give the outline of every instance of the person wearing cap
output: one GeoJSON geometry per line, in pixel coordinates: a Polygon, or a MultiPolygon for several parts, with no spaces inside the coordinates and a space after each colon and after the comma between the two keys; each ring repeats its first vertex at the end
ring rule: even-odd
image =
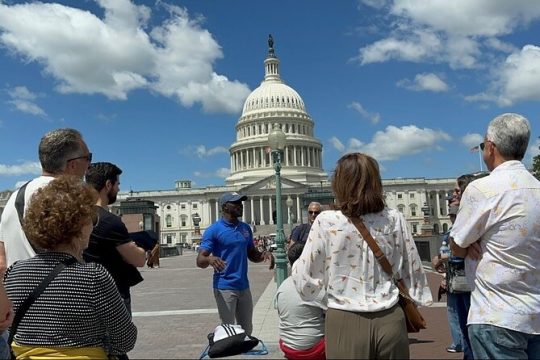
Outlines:
{"type": "Polygon", "coordinates": [[[291,246],[295,243],[305,244],[307,240],[311,227],[316,218],[322,211],[320,202],[311,202],[308,207],[308,223],[299,225],[294,228],[291,234],[290,238],[290,242],[289,246],[291,246]]]}
{"type": "Polygon", "coordinates": [[[243,213],[243,201],[247,200],[247,196],[233,192],[229,192],[222,195],[219,202],[222,212],[222,218],[207,228],[204,232],[196,261],[197,267],[204,268],[210,266],[214,267],[213,282],[213,288],[221,323],[226,324],[239,324],[247,334],[252,334],[252,324],[253,304],[247,274],[249,260],[257,263],[268,260],[270,261],[270,269],[274,268],[274,256],[268,251],[259,252],[254,245],[252,230],[248,224],[239,220],[243,213]]]}

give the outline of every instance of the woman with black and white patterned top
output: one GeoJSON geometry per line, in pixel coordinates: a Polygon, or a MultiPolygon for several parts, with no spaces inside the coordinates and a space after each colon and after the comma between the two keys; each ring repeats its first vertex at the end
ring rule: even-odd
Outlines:
{"type": "Polygon", "coordinates": [[[63,269],[51,282],[27,311],[21,321],[11,344],[17,359],[35,356],[74,358],[106,358],[110,355],[122,355],[133,349],[136,340],[137,331],[110,275],[100,264],[94,263],[85,264],[82,260],[82,252],[88,245],[89,237],[93,227],[95,192],[81,180],[63,175],[36,192],[25,214],[23,228],[29,240],[36,246],[44,250],[33,258],[17,262],[8,269],[5,278],[6,291],[13,304],[15,313],[28,296],[55,267],[60,262],[74,257],[77,261],[63,269]]]}

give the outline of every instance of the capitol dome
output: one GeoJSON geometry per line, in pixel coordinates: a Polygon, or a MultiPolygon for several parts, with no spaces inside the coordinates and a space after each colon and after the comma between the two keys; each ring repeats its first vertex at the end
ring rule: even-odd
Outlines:
{"type": "Polygon", "coordinates": [[[282,81],[279,72],[279,61],[274,51],[272,38],[270,37],[268,54],[264,62],[265,70],[265,77],[261,84],[249,95],[245,101],[242,114],[236,126],[236,141],[230,146],[231,166],[231,174],[226,180],[227,185],[235,185],[242,186],[252,184],[274,174],[273,164],[268,148],[268,136],[272,129],[274,124],[278,124],[286,135],[286,146],[282,158],[281,175],[286,178],[307,185],[316,185],[327,180],[327,175],[322,168],[322,143],[313,136],[314,123],[306,110],[305,104],[297,92],[282,81]]]}

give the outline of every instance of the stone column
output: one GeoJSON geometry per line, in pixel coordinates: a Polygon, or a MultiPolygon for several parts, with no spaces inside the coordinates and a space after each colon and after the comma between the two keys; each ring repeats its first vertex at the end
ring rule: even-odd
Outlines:
{"type": "Polygon", "coordinates": [[[297,223],[303,223],[302,214],[301,204],[300,200],[300,196],[297,195],[296,199],[297,215],[297,223]]]}
{"type": "Polygon", "coordinates": [[[436,219],[440,218],[441,215],[440,210],[440,201],[439,197],[440,195],[439,191],[435,191],[436,203],[436,211],[435,213],[436,219]]]}
{"type": "Polygon", "coordinates": [[[254,224],[254,197],[252,196],[250,196],[250,216],[251,214],[250,223],[253,224],[254,224]]]}
{"type": "Polygon", "coordinates": [[[272,195],[270,195],[269,198],[269,221],[268,223],[273,225],[274,224],[273,217],[273,208],[272,199],[272,195]]]}
{"type": "Polygon", "coordinates": [[[264,199],[262,195],[260,198],[259,196],[259,204],[260,216],[260,220],[259,218],[260,225],[265,225],[264,214],[263,201],[264,199]]]}

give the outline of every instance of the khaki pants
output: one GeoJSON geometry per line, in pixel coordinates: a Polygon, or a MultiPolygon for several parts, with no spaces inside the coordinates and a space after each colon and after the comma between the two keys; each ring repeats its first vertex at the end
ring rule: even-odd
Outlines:
{"type": "Polygon", "coordinates": [[[214,289],[214,294],[216,301],[220,318],[223,324],[240,324],[247,334],[251,335],[253,327],[252,323],[253,307],[252,296],[249,288],[241,291],[235,290],[226,290],[214,289]]]}
{"type": "Polygon", "coordinates": [[[409,359],[409,343],[404,314],[400,306],[396,305],[390,309],[377,312],[363,313],[358,313],[339,310],[329,308],[326,314],[325,331],[327,359],[409,359]]]}

